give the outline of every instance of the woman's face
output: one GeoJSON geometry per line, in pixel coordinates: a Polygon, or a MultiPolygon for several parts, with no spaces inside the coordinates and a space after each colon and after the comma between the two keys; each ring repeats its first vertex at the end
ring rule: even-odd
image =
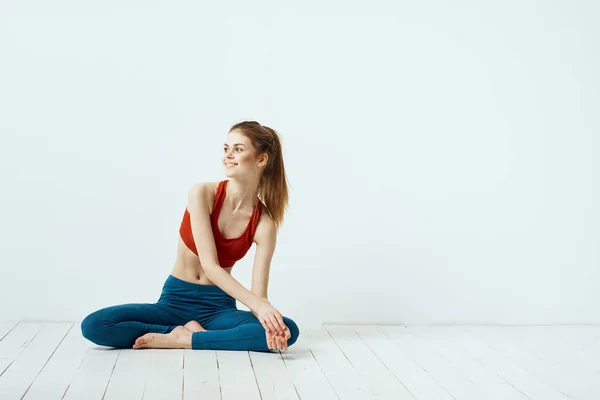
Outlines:
{"type": "Polygon", "coordinates": [[[225,144],[222,160],[224,166],[226,176],[243,175],[256,172],[256,165],[255,150],[250,140],[246,137],[237,131],[233,131],[228,134],[225,144]]]}

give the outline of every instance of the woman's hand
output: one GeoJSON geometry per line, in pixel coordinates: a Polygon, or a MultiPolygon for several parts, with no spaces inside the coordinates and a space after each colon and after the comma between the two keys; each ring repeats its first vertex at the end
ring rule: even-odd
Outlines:
{"type": "Polygon", "coordinates": [[[272,350],[282,350],[287,351],[288,349],[287,341],[292,336],[289,330],[286,326],[286,330],[283,335],[275,334],[272,332],[266,332],[266,336],[268,348],[272,350]]]}
{"type": "Polygon", "coordinates": [[[287,327],[284,323],[282,314],[267,301],[263,301],[260,305],[256,310],[255,315],[260,322],[266,330],[267,334],[271,333],[275,335],[279,333],[281,335],[287,332],[289,333],[289,329],[287,327]]]}

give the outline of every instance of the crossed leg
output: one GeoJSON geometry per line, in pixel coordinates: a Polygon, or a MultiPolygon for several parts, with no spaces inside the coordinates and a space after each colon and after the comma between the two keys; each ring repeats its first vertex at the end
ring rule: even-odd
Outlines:
{"type": "Polygon", "coordinates": [[[186,321],[161,304],[138,303],[130,303],[106,307],[89,314],[81,323],[82,335],[87,339],[99,345],[121,348],[131,348],[137,338],[149,332],[161,333],[165,334],[171,332],[186,321]]]}
{"type": "MultiPolygon", "coordinates": [[[[266,333],[261,323],[250,311],[237,310],[225,310],[209,321],[205,325],[208,330],[195,321],[190,321],[182,326],[178,326],[168,333],[148,333],[138,338],[134,344],[134,348],[178,348],[224,350],[261,351],[266,352],[270,351],[266,339],[266,333]]],[[[290,331],[291,336],[287,343],[288,347],[295,343],[299,335],[299,329],[296,323],[289,318],[283,317],[284,322],[290,331]]]]}

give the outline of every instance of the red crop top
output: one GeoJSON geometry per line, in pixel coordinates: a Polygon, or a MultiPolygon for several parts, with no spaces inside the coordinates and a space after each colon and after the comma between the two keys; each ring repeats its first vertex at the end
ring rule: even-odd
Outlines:
{"type": "MultiPolygon", "coordinates": [[[[217,223],[221,208],[226,195],[226,188],[228,180],[219,182],[215,197],[213,209],[210,215],[212,229],[216,247],[219,264],[223,268],[227,268],[231,267],[246,254],[252,244],[255,231],[262,213],[262,204],[260,201],[253,211],[252,215],[244,233],[237,238],[224,238],[219,229],[217,223]]],[[[181,225],[179,230],[181,238],[185,244],[194,254],[198,255],[191,228],[190,214],[186,206],[181,225]]]]}

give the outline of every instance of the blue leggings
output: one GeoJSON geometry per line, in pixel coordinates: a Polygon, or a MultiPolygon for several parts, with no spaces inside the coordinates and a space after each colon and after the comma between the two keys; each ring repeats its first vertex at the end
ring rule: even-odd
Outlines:
{"type": "MultiPolygon", "coordinates": [[[[94,312],[86,317],[81,324],[82,333],[85,338],[98,345],[122,348],[131,348],[137,338],[149,332],[162,333],[170,333],[176,326],[183,325],[193,319],[209,332],[194,332],[192,336],[192,349],[260,351],[270,351],[266,341],[266,333],[262,324],[250,311],[238,310],[234,298],[215,285],[204,285],[188,282],[169,275],[164,284],[161,295],[157,303],[139,303],[110,306],[94,312]]],[[[283,321],[292,334],[287,343],[288,347],[295,343],[299,335],[299,328],[293,320],[284,316],[283,321]]]]}

